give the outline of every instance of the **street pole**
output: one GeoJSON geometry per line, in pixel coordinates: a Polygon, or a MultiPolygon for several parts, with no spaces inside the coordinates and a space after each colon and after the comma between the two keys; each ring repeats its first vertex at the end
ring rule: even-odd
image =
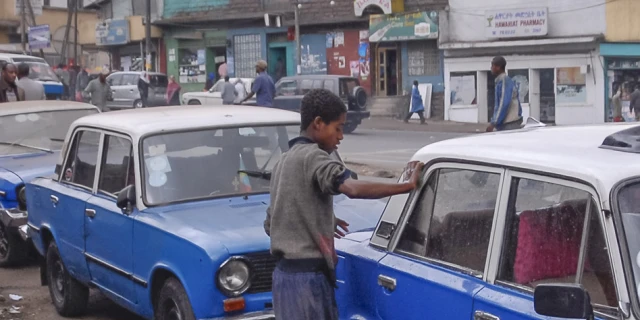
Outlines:
{"type": "Polygon", "coordinates": [[[27,50],[26,51],[27,47],[26,45],[27,41],[26,26],[26,12],[25,8],[26,8],[25,2],[28,0],[21,0],[21,42],[22,46],[23,54],[26,54],[27,50]]]}
{"type": "Polygon", "coordinates": [[[75,13],[74,20],[74,26],[75,30],[74,35],[74,65],[78,67],[78,54],[77,50],[78,44],[78,35],[79,31],[78,26],[78,8],[79,2],[75,0],[74,9],[74,15],[75,13]]]}
{"type": "Polygon", "coordinates": [[[299,12],[299,4],[296,4],[294,7],[295,32],[296,48],[296,74],[301,74],[301,50],[300,33],[299,12]]]}
{"type": "Polygon", "coordinates": [[[146,0],[146,17],[145,32],[146,50],[145,68],[147,71],[151,71],[151,21],[150,23],[151,17],[151,0],[146,0]]]}

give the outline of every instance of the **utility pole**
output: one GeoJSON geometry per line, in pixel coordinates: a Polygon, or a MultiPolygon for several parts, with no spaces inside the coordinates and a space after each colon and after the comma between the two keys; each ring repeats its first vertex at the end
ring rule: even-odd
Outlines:
{"type": "Polygon", "coordinates": [[[147,71],[151,71],[151,65],[152,67],[151,58],[151,4],[151,0],[146,0],[146,8],[145,39],[146,45],[145,52],[146,50],[145,68],[147,71]]]}
{"type": "MultiPolygon", "coordinates": [[[[69,40],[69,34],[72,21],[73,11],[73,9],[68,11],[66,28],[65,29],[65,34],[63,40],[62,48],[61,51],[61,55],[62,63],[66,64],[67,54],[67,48],[69,40]]],[[[72,5],[77,8],[77,0],[68,0],[67,2],[69,7],[72,5]]]]}
{"type": "MultiPolygon", "coordinates": [[[[26,23],[27,25],[26,18],[26,9],[25,11],[26,6],[25,4],[27,0],[21,0],[21,4],[20,6],[21,8],[21,42],[22,46],[23,54],[26,54],[27,50],[27,33],[26,35],[27,30],[26,23]]],[[[16,0],[16,1],[20,1],[20,0],[16,0]]]]}
{"type": "Polygon", "coordinates": [[[299,10],[301,5],[299,3],[294,6],[295,35],[296,51],[296,74],[301,74],[301,48],[300,33],[299,10]]]}
{"type": "Polygon", "coordinates": [[[74,57],[74,65],[78,67],[78,54],[77,50],[78,44],[78,35],[79,31],[78,26],[78,9],[79,1],[74,1],[76,2],[74,6],[74,57]]]}

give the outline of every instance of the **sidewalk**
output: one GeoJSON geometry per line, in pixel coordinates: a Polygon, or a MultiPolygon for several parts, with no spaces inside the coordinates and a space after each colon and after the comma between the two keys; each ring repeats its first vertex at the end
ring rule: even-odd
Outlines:
{"type": "Polygon", "coordinates": [[[418,120],[410,120],[409,123],[404,123],[402,120],[390,118],[377,117],[373,117],[368,119],[363,120],[362,124],[356,130],[362,129],[377,130],[413,131],[426,132],[437,132],[460,133],[483,133],[489,124],[466,123],[438,120],[431,120],[427,119],[428,124],[420,125],[418,120]]]}

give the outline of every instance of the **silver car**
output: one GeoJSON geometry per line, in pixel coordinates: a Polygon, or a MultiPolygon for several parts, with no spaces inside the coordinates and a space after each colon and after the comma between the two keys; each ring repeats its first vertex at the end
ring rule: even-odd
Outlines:
{"type": "MultiPolygon", "coordinates": [[[[138,108],[142,108],[142,103],[137,84],[142,72],[138,71],[126,71],[122,72],[115,72],[107,77],[107,82],[111,85],[113,101],[109,101],[107,107],[111,109],[138,108]]],[[[168,82],[167,76],[163,73],[149,72],[150,84],[148,102],[151,107],[168,105],[166,98],[166,93],[168,82]]]]}

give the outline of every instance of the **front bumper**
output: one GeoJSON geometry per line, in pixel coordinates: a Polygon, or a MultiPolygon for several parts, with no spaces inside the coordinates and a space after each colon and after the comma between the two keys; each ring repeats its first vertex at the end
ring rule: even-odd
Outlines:
{"type": "Polygon", "coordinates": [[[267,311],[252,312],[234,316],[214,318],[208,319],[200,319],[203,320],[276,320],[273,310],[265,310],[267,311]]]}
{"type": "Polygon", "coordinates": [[[26,211],[22,211],[15,208],[12,209],[0,209],[0,221],[5,227],[9,229],[16,228],[26,225],[27,223],[28,216],[26,211]]]}

